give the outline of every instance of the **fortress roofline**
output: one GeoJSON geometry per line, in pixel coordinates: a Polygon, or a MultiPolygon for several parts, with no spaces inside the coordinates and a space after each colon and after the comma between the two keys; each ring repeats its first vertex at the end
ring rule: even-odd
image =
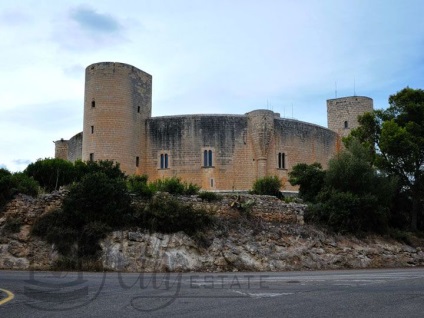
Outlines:
{"type": "Polygon", "coordinates": [[[361,96],[355,95],[353,96],[346,96],[342,97],[334,98],[327,99],[327,101],[338,100],[347,99],[358,98],[372,100],[372,98],[365,96],[361,96]]]}

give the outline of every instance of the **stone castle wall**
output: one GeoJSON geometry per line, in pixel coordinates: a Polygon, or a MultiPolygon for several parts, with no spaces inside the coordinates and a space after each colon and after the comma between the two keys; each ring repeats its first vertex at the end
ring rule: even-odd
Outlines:
{"type": "Polygon", "coordinates": [[[249,190],[256,179],[266,176],[278,176],[285,185],[285,190],[297,190],[288,183],[288,174],[296,163],[308,163],[319,162],[325,168],[328,160],[342,148],[341,137],[345,136],[354,128],[358,126],[357,116],[372,109],[372,98],[356,96],[327,100],[328,125],[329,129],[300,121],[280,118],[279,114],[270,110],[258,109],[243,115],[196,115],[151,117],[152,76],[130,65],[121,63],[104,62],[92,64],[86,68],[83,133],[78,134],[69,140],[56,142],[56,156],[73,161],[77,159],[87,160],[113,160],[119,162],[123,171],[130,175],[135,174],[147,174],[151,181],[166,177],[177,176],[188,182],[196,183],[206,190],[249,190]],[[210,154],[212,162],[205,163],[205,151],[210,154]]]}

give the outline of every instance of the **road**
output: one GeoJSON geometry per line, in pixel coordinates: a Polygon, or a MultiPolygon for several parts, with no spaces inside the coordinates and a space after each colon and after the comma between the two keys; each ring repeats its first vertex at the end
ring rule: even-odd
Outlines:
{"type": "Polygon", "coordinates": [[[154,317],[407,317],[422,317],[424,312],[424,268],[405,269],[320,271],[308,272],[249,273],[190,273],[178,274],[94,273],[54,272],[0,271],[0,317],[154,317]]]}

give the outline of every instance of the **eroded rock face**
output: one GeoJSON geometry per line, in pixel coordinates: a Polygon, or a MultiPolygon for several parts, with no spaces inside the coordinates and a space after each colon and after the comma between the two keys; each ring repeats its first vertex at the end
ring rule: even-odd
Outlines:
{"type": "MultiPolygon", "coordinates": [[[[240,198],[228,196],[218,203],[209,203],[203,202],[195,196],[180,199],[214,211],[219,219],[217,226],[194,239],[181,232],[172,234],[150,233],[141,230],[125,231],[116,231],[107,236],[101,243],[103,250],[102,260],[105,270],[137,272],[198,271],[214,272],[233,271],[269,271],[391,267],[424,266],[423,246],[419,244],[413,247],[391,240],[376,236],[359,239],[352,236],[329,235],[313,226],[303,224],[304,205],[291,203],[287,205],[274,197],[245,195],[244,200],[255,200],[255,204],[250,212],[249,216],[243,215],[238,209],[231,208],[231,204],[240,198]]],[[[58,256],[53,246],[31,235],[31,228],[36,218],[61,206],[66,191],[61,191],[35,199],[24,196],[19,196],[9,204],[0,216],[0,269],[32,269],[49,270],[51,266],[58,256]],[[6,224],[10,218],[19,219],[20,223],[15,232],[4,231],[6,224]]]]}
{"type": "Polygon", "coordinates": [[[105,269],[136,272],[193,271],[209,271],[213,272],[232,271],[271,271],[355,268],[399,267],[410,266],[424,266],[424,254],[420,248],[414,248],[397,242],[376,237],[371,237],[361,240],[353,237],[339,236],[329,236],[311,226],[301,225],[268,224],[263,224],[262,231],[256,234],[251,229],[239,230],[231,230],[227,235],[220,235],[213,231],[208,232],[207,236],[211,239],[211,244],[206,247],[199,246],[194,240],[183,233],[167,234],[121,231],[115,232],[103,241],[103,264],[105,269]]]}

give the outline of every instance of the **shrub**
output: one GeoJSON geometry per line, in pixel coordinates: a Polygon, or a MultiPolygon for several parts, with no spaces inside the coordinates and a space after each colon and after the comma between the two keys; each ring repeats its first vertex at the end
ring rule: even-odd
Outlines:
{"type": "Polygon", "coordinates": [[[87,161],[89,162],[76,161],[74,165],[75,167],[76,181],[80,181],[86,175],[92,173],[96,173],[100,172],[105,174],[108,177],[112,179],[126,179],[126,174],[120,170],[120,163],[109,160],[101,160],[97,161],[87,161]]]}
{"type": "Polygon", "coordinates": [[[213,217],[205,211],[200,209],[194,209],[192,205],[179,202],[178,200],[167,194],[162,193],[155,196],[151,202],[141,211],[138,212],[138,219],[139,217],[141,227],[145,228],[152,232],[173,233],[183,231],[189,235],[193,235],[197,232],[202,230],[209,226],[213,223],[213,217]]]}
{"type": "Polygon", "coordinates": [[[166,192],[170,194],[183,195],[192,195],[197,194],[200,189],[200,187],[196,185],[191,183],[187,184],[188,183],[182,183],[180,178],[176,177],[172,177],[170,178],[159,179],[150,184],[152,188],[155,192],[159,191],[162,192],[166,192]]]}
{"type": "Polygon", "coordinates": [[[32,177],[48,192],[55,190],[57,190],[60,186],[67,185],[73,182],[75,178],[75,170],[73,164],[70,162],[62,159],[54,158],[46,158],[44,159],[39,159],[34,163],[28,165],[24,172],[27,176],[32,177]]]}
{"type": "Polygon", "coordinates": [[[0,177],[0,209],[10,200],[12,199],[14,195],[20,193],[28,195],[35,196],[38,194],[39,186],[37,182],[23,173],[19,172],[19,173],[9,174],[4,171],[2,173],[3,177],[0,177]]]}
{"type": "Polygon", "coordinates": [[[309,165],[305,163],[301,163],[294,166],[292,171],[289,174],[289,181],[291,185],[299,185],[299,196],[304,200],[308,202],[314,202],[317,195],[321,189],[324,183],[325,174],[326,172],[322,170],[322,167],[320,163],[314,163],[309,165]]]}
{"type": "Polygon", "coordinates": [[[214,192],[207,191],[203,191],[198,194],[198,197],[204,201],[208,201],[209,202],[221,200],[222,198],[221,196],[214,192]]]}
{"type": "Polygon", "coordinates": [[[18,217],[16,218],[8,217],[4,225],[3,230],[4,233],[18,233],[23,223],[22,219],[18,217]]]}
{"type": "Polygon", "coordinates": [[[263,195],[271,195],[275,196],[280,197],[282,196],[280,190],[281,186],[282,188],[282,183],[280,179],[276,176],[267,176],[256,180],[253,185],[253,188],[251,192],[254,194],[263,195]]]}
{"type": "Polygon", "coordinates": [[[378,172],[372,167],[368,150],[357,143],[351,143],[348,149],[339,154],[329,162],[329,168],[325,174],[324,183],[323,187],[315,198],[316,204],[310,207],[305,219],[325,224],[331,227],[334,231],[341,232],[361,233],[362,232],[374,232],[383,233],[387,231],[388,227],[389,213],[394,191],[396,188],[396,180],[385,177],[378,172]]]}
{"type": "Polygon", "coordinates": [[[112,228],[116,228],[133,222],[133,211],[131,205],[131,200],[126,188],[125,181],[119,178],[115,179],[108,177],[104,172],[90,173],[83,177],[80,183],[77,183],[72,186],[68,195],[64,200],[62,208],[45,215],[36,221],[32,230],[33,234],[44,238],[50,243],[54,244],[59,253],[67,257],[78,257],[78,259],[95,259],[100,249],[99,242],[112,228]]]}
{"type": "Polygon", "coordinates": [[[129,191],[139,197],[143,198],[148,199],[152,198],[155,192],[153,188],[147,184],[148,176],[146,175],[133,175],[127,179],[127,187],[129,191]]]}

